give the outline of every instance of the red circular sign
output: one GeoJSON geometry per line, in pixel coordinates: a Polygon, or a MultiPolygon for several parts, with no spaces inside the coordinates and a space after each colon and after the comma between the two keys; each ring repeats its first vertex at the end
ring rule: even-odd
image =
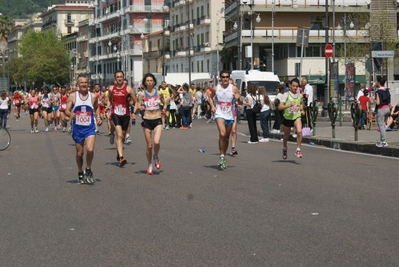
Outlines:
{"type": "Polygon", "coordinates": [[[329,44],[328,43],[325,47],[325,56],[328,58],[332,57],[333,53],[333,46],[329,44]]]}

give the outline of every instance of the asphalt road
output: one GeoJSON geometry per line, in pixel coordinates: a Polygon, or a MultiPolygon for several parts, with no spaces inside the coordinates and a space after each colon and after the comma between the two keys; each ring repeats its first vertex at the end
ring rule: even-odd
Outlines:
{"type": "MultiPolygon", "coordinates": [[[[145,142],[140,125],[134,126],[132,132],[133,144],[124,146],[128,164],[122,168],[117,167],[115,146],[111,145],[106,134],[97,137],[93,170],[97,182],[94,186],[76,184],[77,174],[74,145],[70,135],[57,132],[30,134],[27,119],[23,117],[19,122],[10,121],[10,130],[13,139],[10,148],[0,153],[0,257],[2,266],[254,266],[399,266],[398,181],[395,170],[398,159],[326,149],[314,146],[302,147],[304,159],[294,157],[294,144],[289,144],[288,160],[281,159],[281,141],[275,140],[255,145],[246,144],[248,137],[239,134],[237,157],[227,157],[228,169],[218,170],[217,131],[215,123],[208,124],[203,120],[195,122],[191,130],[171,130],[163,132],[160,157],[163,167],[152,176],[146,176],[145,142]],[[206,153],[198,153],[199,148],[205,149],[206,153]]],[[[238,126],[241,134],[248,133],[246,122],[238,126]]],[[[106,133],[106,127],[102,125],[101,131],[106,133]]]]}

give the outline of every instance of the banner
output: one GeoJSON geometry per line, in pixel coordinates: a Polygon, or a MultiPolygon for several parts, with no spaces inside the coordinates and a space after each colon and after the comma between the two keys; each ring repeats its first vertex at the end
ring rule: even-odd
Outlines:
{"type": "Polygon", "coordinates": [[[345,67],[345,88],[346,98],[349,99],[354,98],[355,86],[355,68],[354,63],[347,63],[345,67]]]}
{"type": "Polygon", "coordinates": [[[336,98],[338,97],[339,83],[338,63],[339,62],[333,62],[331,63],[331,67],[330,74],[331,72],[330,94],[330,98],[336,98]]]}

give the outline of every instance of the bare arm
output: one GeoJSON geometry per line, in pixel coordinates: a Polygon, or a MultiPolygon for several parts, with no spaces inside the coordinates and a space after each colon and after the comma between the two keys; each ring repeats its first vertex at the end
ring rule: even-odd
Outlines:
{"type": "Polygon", "coordinates": [[[135,104],[134,109],[134,113],[137,114],[139,110],[144,110],[145,108],[144,106],[143,108],[141,104],[144,96],[145,95],[141,92],[140,91],[137,97],[137,104],[135,104]]]}
{"type": "Polygon", "coordinates": [[[242,105],[243,101],[241,96],[240,93],[239,88],[238,90],[237,86],[233,86],[233,91],[235,99],[237,105],[242,105]]]}
{"type": "Polygon", "coordinates": [[[215,112],[216,110],[214,103],[214,99],[216,91],[216,87],[213,87],[213,88],[209,97],[208,102],[210,105],[212,112],[215,112]]]}
{"type": "Polygon", "coordinates": [[[71,118],[72,119],[76,118],[75,117],[75,114],[71,112],[74,106],[75,100],[75,94],[70,94],[67,100],[67,104],[65,112],[65,115],[71,118]]]}

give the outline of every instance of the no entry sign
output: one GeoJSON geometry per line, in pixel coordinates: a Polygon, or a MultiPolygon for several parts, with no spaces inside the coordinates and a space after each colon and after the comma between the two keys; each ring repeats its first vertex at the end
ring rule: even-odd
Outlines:
{"type": "Polygon", "coordinates": [[[333,48],[331,44],[327,44],[325,47],[325,55],[327,58],[331,58],[333,54],[333,48]]]}

